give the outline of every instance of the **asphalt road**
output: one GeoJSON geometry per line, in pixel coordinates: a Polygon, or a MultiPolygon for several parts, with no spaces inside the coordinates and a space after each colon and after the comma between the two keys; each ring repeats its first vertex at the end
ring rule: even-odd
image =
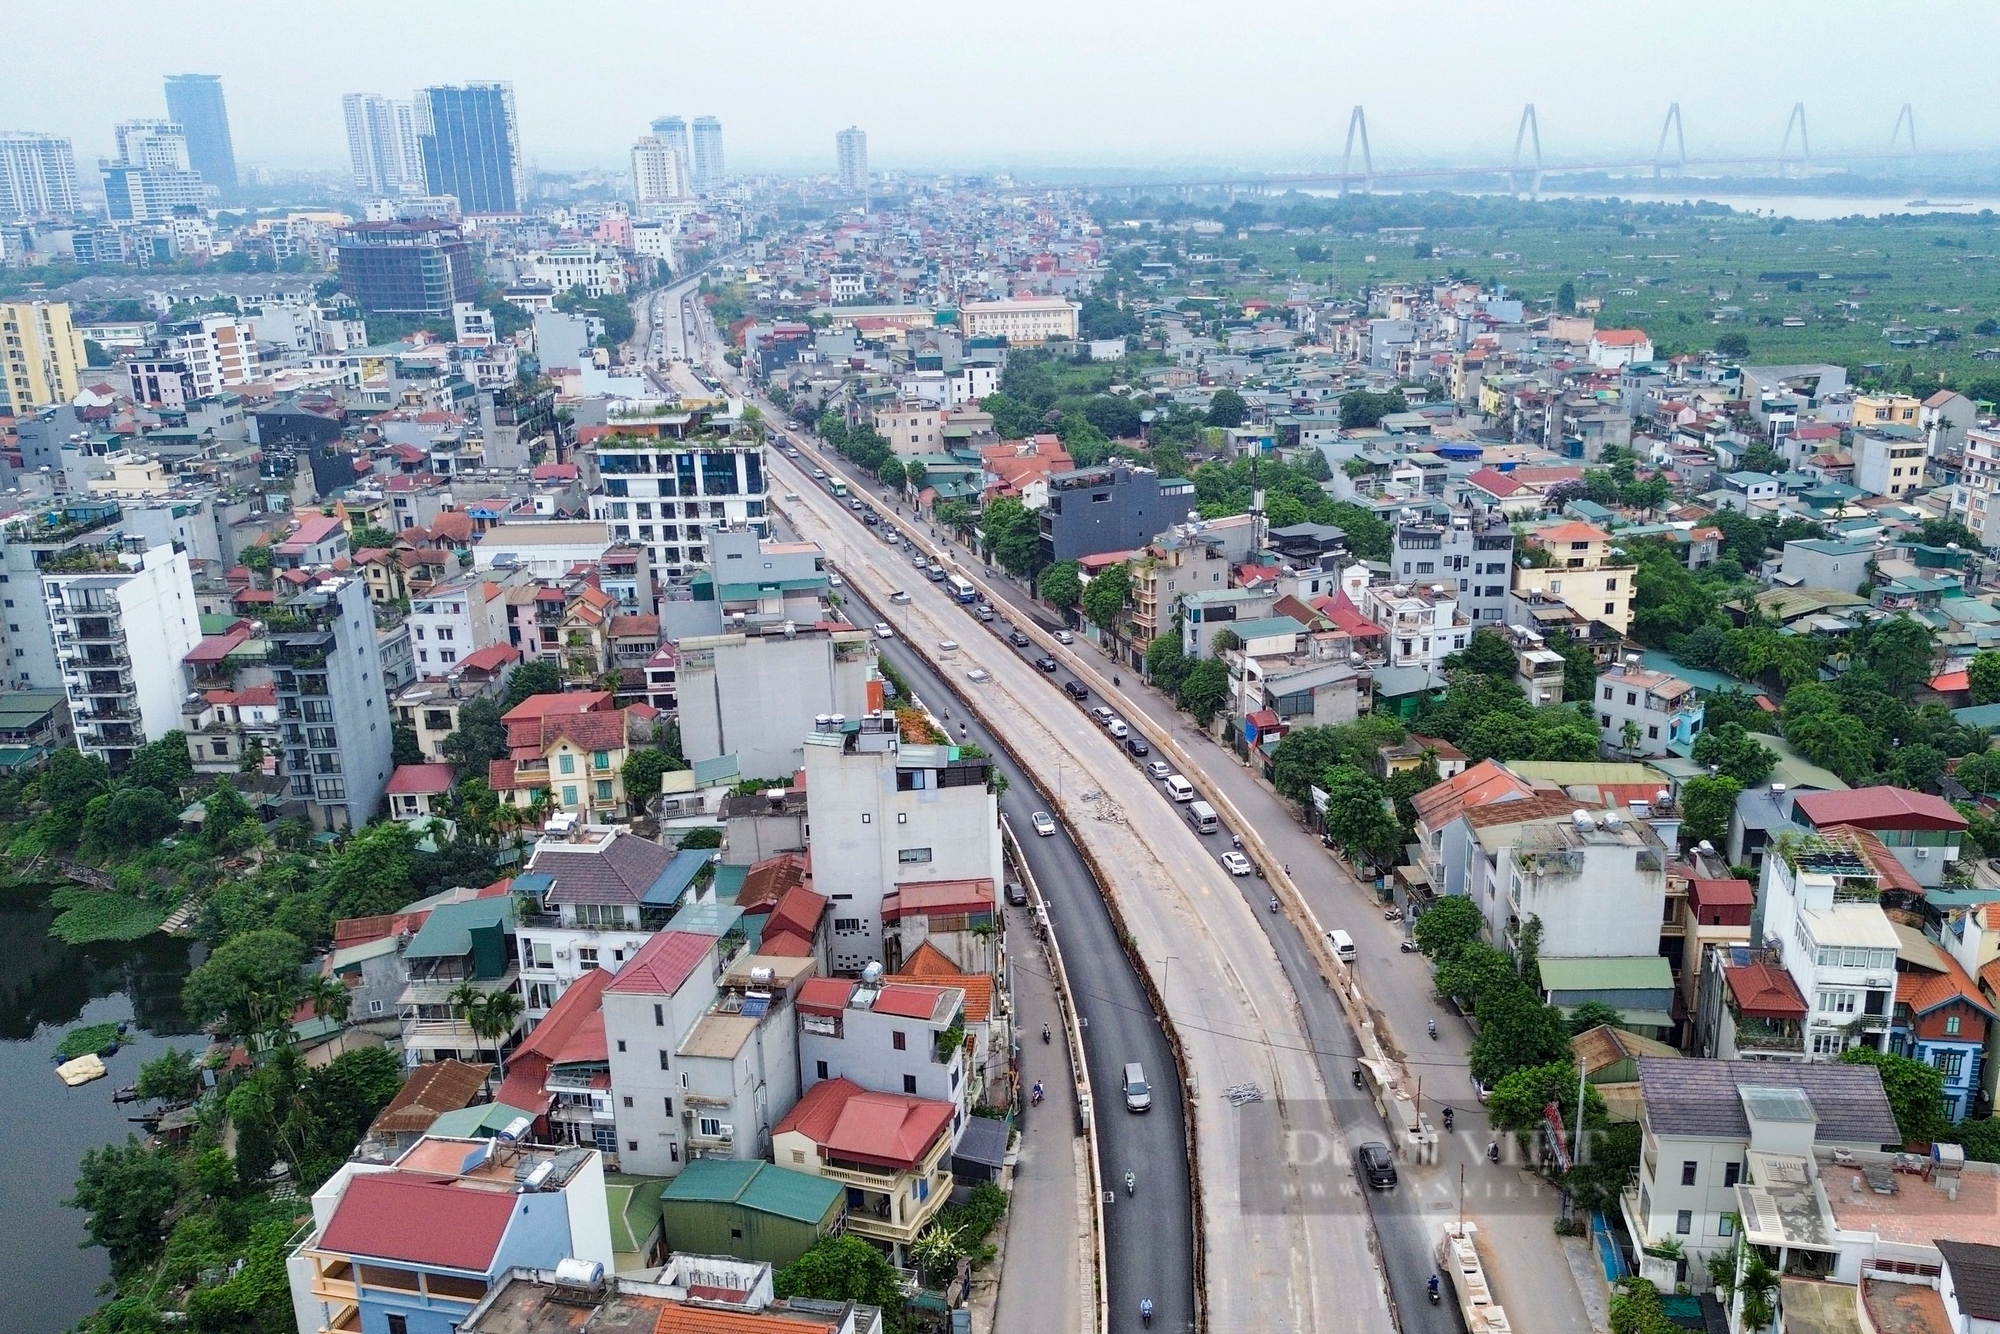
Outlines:
{"type": "MultiPolygon", "coordinates": [[[[1167,1333],[1193,1329],[1193,1218],[1181,1090],[1173,1058],[1151,1004],[1123,949],[1096,882],[1065,829],[1048,838],[1033,836],[1029,816],[1052,805],[1001,744],[978,723],[917,654],[899,641],[881,641],[877,646],[933,711],[969,728],[964,738],[987,749],[1010,784],[1000,802],[1047,906],[1050,922],[1063,951],[1084,1033],[1084,1054],[1096,1098],[1102,1169],[1106,1182],[1117,1186],[1115,1202],[1106,1207],[1106,1258],[1113,1329],[1132,1326],[1140,1299],[1151,1296],[1157,1306],[1153,1329],[1167,1333]],[[1154,1107],[1145,1115],[1126,1112],[1119,1092],[1125,1062],[1142,1062],[1154,1094],[1154,1107]],[[1128,1169],[1137,1176],[1137,1192],[1127,1198],[1120,1183],[1128,1169]]],[[[1042,966],[1029,950],[1012,952],[1014,968],[1042,966]]],[[[1029,1116],[1050,1116],[1058,1104],[1053,1096],[1029,1116]]],[[[1039,1034],[1022,1033],[1022,1041],[1039,1041],[1039,1034]]]]}

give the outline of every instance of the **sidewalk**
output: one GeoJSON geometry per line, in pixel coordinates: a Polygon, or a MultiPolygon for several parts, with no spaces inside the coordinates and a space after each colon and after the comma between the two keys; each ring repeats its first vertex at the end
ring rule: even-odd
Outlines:
{"type": "Polygon", "coordinates": [[[1088,1189],[1079,1166],[1083,1141],[1076,1133],[1068,1048],[1047,960],[1027,909],[1008,907],[1007,934],[1016,955],[1013,973],[1016,1030],[1021,1044],[1022,1129],[1000,1259],[997,1303],[984,1318],[977,1282],[972,1299],[974,1334],[1043,1334],[1044,1330],[1067,1334],[1084,1328],[1084,1282],[1091,1252],[1088,1189]],[[1028,1108],[1025,1093],[1038,1080],[1044,1084],[1046,1098],[1040,1108],[1028,1108]],[[1053,1039],[1045,1046],[1039,1036],[1046,1023],[1053,1039]]]}

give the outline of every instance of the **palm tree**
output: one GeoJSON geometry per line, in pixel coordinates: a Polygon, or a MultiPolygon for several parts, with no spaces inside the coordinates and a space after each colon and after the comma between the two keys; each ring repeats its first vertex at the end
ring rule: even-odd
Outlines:
{"type": "Polygon", "coordinates": [[[1639,725],[1634,721],[1628,721],[1624,724],[1621,734],[1621,739],[1624,749],[1630,754],[1637,754],[1640,748],[1641,732],[1639,725]]]}
{"type": "Polygon", "coordinates": [[[346,986],[333,978],[316,975],[303,985],[301,999],[311,1003],[315,1016],[332,1019],[337,1023],[345,1025],[351,1009],[352,997],[346,986]]]}
{"type": "Polygon", "coordinates": [[[472,982],[464,982],[452,991],[448,1002],[461,1013],[467,1026],[477,1038],[492,1043],[501,1076],[505,1074],[501,1044],[512,1031],[524,1008],[520,995],[512,989],[484,993],[472,982]]]}

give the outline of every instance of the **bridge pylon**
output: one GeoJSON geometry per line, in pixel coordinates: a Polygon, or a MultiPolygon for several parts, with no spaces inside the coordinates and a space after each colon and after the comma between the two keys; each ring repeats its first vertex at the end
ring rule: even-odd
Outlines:
{"type": "Polygon", "coordinates": [[[1352,176],[1352,157],[1356,138],[1358,133],[1362,151],[1364,171],[1364,193],[1372,194],[1373,178],[1372,155],[1370,149],[1364,107],[1357,103],[1352,110],[1348,126],[1340,180],[1340,190],[1343,195],[1348,193],[1352,176]]]}
{"type": "Polygon", "coordinates": [[[1889,153],[1893,156],[1905,156],[1914,157],[1917,152],[1913,107],[1913,103],[1905,102],[1892,129],[1889,144],[1889,153]],[[1904,133],[1907,128],[1907,146],[1899,150],[1899,143],[1904,140],[1904,133]]]}
{"type": "Polygon", "coordinates": [[[1805,104],[1801,101],[1796,103],[1789,116],[1779,152],[1778,163],[1781,175],[1789,169],[1796,169],[1797,174],[1803,174],[1809,161],[1809,142],[1806,118],[1805,104]],[[1792,156],[1791,149],[1793,132],[1796,126],[1799,144],[1797,156],[1792,156]]]}
{"type": "Polygon", "coordinates": [[[1542,184],[1543,168],[1538,122],[1534,104],[1528,103],[1524,107],[1517,131],[1508,177],[1510,193],[1519,193],[1518,178],[1522,168],[1521,156],[1524,142],[1532,142],[1532,172],[1530,190],[1531,197],[1537,197],[1542,184]]]}
{"type": "Polygon", "coordinates": [[[1666,114],[1653,159],[1653,174],[1656,179],[1660,177],[1663,167],[1671,167],[1677,175],[1684,171],[1687,158],[1680,104],[1674,101],[1670,106],[1666,114]],[[1670,159],[1665,154],[1670,131],[1674,137],[1676,156],[1670,159]]]}

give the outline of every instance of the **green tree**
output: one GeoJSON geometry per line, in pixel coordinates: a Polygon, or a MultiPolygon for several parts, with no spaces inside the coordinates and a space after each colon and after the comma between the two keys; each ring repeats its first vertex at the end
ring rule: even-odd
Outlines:
{"type": "Polygon", "coordinates": [[[271,547],[266,543],[257,543],[243,549],[239,556],[241,564],[255,573],[268,577],[273,569],[274,560],[271,547]]]}
{"type": "Polygon", "coordinates": [[[1731,816],[1744,785],[1728,776],[1704,777],[1689,779],[1682,787],[1683,837],[1691,843],[1706,841],[1719,848],[1726,840],[1731,816]]]}
{"type": "Polygon", "coordinates": [[[560,665],[551,658],[539,658],[517,666],[509,678],[499,706],[502,715],[533,695],[560,693],[563,686],[560,665]]]}
{"type": "Polygon", "coordinates": [[[1130,570],[1123,564],[1111,565],[1090,581],[1082,590],[1081,603],[1085,615],[1104,633],[1116,638],[1120,619],[1131,592],[1130,570]]]}
{"type": "Polygon", "coordinates": [[[218,776],[202,796],[204,812],[201,835],[203,845],[219,855],[232,854],[253,842],[262,834],[254,811],[227,777],[218,776]]]}
{"type": "Polygon", "coordinates": [[[200,1070],[190,1053],[171,1046],[165,1053],[142,1064],[135,1091],[142,1100],[182,1102],[193,1098],[201,1086],[200,1070]]]}
{"type": "Polygon", "coordinates": [[[995,559],[1010,573],[1020,578],[1032,575],[1041,562],[1039,519],[1016,498],[1003,496],[992,501],[985,511],[983,522],[985,540],[995,559]]]}
{"type": "Polygon", "coordinates": [[[855,1302],[881,1308],[886,1329],[897,1332],[902,1326],[903,1300],[899,1279],[883,1251],[857,1235],[846,1233],[822,1238],[790,1264],[778,1270],[774,1277],[774,1292],[781,1297],[802,1297],[835,1302],[855,1302]]]}
{"type": "Polygon", "coordinates": [[[876,472],[877,478],[884,486],[893,490],[900,490],[908,479],[908,472],[902,460],[892,456],[884,460],[876,472]]]}
{"type": "Polygon", "coordinates": [[[493,698],[481,697],[460,707],[458,727],[442,742],[442,750],[448,760],[458,765],[462,773],[484,776],[492,760],[499,759],[507,754],[507,729],[502,720],[503,709],[493,698]]]}
{"type": "Polygon", "coordinates": [[[1925,545],[1944,547],[1954,544],[1967,551],[1978,552],[1981,548],[1982,542],[1962,521],[1946,517],[1935,517],[1924,520],[1919,526],[1916,535],[1917,541],[1925,545]]]}
{"type": "Polygon", "coordinates": [[[1407,402],[1400,389],[1381,393],[1356,390],[1348,393],[1340,401],[1340,422],[1343,430],[1376,427],[1384,416],[1409,411],[1407,402]]]}
{"type": "Polygon", "coordinates": [[[1452,997],[1475,1007],[1482,996],[1493,990],[1519,987],[1514,961],[1503,951],[1482,941],[1475,940],[1464,945],[1450,958],[1440,960],[1435,972],[1434,983],[1438,995],[1452,997]]]}
{"type": "Polygon", "coordinates": [[[1037,585],[1040,596],[1052,605],[1064,609],[1076,606],[1082,595],[1083,587],[1078,563],[1072,560],[1055,563],[1041,572],[1037,585]]]}
{"type": "Polygon", "coordinates": [[[397,539],[395,534],[389,530],[376,526],[364,525],[351,530],[349,536],[351,550],[358,551],[372,549],[388,549],[395,546],[397,539]]]}
{"type": "Polygon", "coordinates": [[[1740,360],[1750,355],[1750,344],[1748,338],[1740,332],[1729,332],[1718,336],[1714,343],[1714,350],[1722,357],[1740,360]]]}
{"type": "Polygon", "coordinates": [[[175,729],[135,751],[124,775],[127,785],[152,788],[170,802],[179,802],[185,787],[192,782],[194,771],[185,733],[175,729]]]}
{"type": "Polygon", "coordinates": [[[1218,391],[1211,397],[1206,415],[1208,425],[1221,428],[1241,427],[1247,415],[1248,405],[1242,395],[1231,389],[1224,388],[1218,391]]]}
{"type": "Polygon", "coordinates": [[[190,972],[183,986],[182,998],[187,1017],[199,1024],[219,1019],[229,1036],[244,1039],[282,1028],[296,1005],[304,984],[301,972],[307,950],[298,938],[283,930],[263,929],[238,934],[221,943],[200,966],[190,972]]]}
{"type": "Polygon", "coordinates": [[[1507,1075],[1521,1068],[1567,1061],[1569,1031],[1560,1009],[1545,1003],[1525,984],[1512,987],[1489,987],[1480,994],[1476,1009],[1480,1030],[1471,1050],[1470,1066],[1475,1077],[1492,1087],[1507,1075]]]}
{"type": "MultiPolygon", "coordinates": [[[[1319,785],[1326,769],[1342,761],[1341,739],[1337,728],[1328,726],[1310,726],[1288,732],[1280,740],[1272,755],[1273,785],[1279,793],[1303,805],[1309,800],[1311,787],[1319,785]]],[[[1152,655],[1149,647],[1149,666],[1152,655]]]]}
{"type": "Polygon", "coordinates": [[[426,759],[415,729],[405,724],[392,724],[392,764],[399,766],[422,764],[426,759]]]}
{"type": "Polygon", "coordinates": [[[723,843],[722,830],[709,826],[692,829],[682,836],[678,846],[682,849],[719,849],[723,843]]]}
{"type": "Polygon", "coordinates": [[[1914,691],[1932,680],[1937,649],[1935,632],[1927,624],[1906,616],[1898,616],[1860,625],[1850,634],[1848,642],[1850,657],[1879,675],[1895,698],[1907,700],[1914,691]]]}
{"type": "Polygon", "coordinates": [[[86,852],[122,856],[143,848],[179,828],[178,808],[153,787],[124,787],[92,799],[87,809],[83,829],[83,844],[86,852]]]}
{"type": "Polygon", "coordinates": [[[1573,1007],[1568,1017],[1568,1027],[1572,1034],[1579,1034],[1602,1025],[1621,1027],[1625,1017],[1613,1006],[1600,1000],[1590,1000],[1573,1007]]]}
{"type": "Polygon", "coordinates": [[[1391,863],[1402,844],[1402,827],[1389,810],[1383,786],[1372,774],[1345,764],[1327,770],[1324,785],[1328,798],[1324,826],[1326,835],[1352,862],[1380,867],[1391,863]]]}
{"type": "Polygon", "coordinates": [[[1178,630],[1169,627],[1156,636],[1148,646],[1145,659],[1148,679],[1161,691],[1171,696],[1177,696],[1181,684],[1195,663],[1185,655],[1178,630]]]}
{"type": "Polygon", "coordinates": [[[1576,307],[1576,296],[1574,282],[1566,279],[1559,285],[1555,299],[1555,307],[1558,312],[1564,314],[1574,314],[1576,307]]]}
{"type": "Polygon", "coordinates": [[[1988,650],[1977,653],[1968,666],[1968,674],[1972,700],[1975,705],[2000,702],[2000,651],[1988,650]]]}
{"type": "Polygon", "coordinates": [[[1416,941],[1425,955],[1440,963],[1457,957],[1464,948],[1479,939],[1484,927],[1484,919],[1478,908],[1467,896],[1452,895],[1441,898],[1417,917],[1413,929],[1416,941]]]}
{"type": "Polygon", "coordinates": [[[89,1239],[109,1253],[114,1274],[122,1278],[132,1275],[157,1256],[165,1239],[164,1220],[179,1198],[180,1178],[177,1164],[168,1152],[147,1147],[129,1133],[125,1143],[86,1150],[73,1193],[63,1204],[85,1211],[89,1239]]]}
{"type": "Polygon", "coordinates": [[[324,879],[335,916],[345,918],[393,912],[411,899],[411,881],[418,834],[399,822],[384,822],[371,825],[350,836],[329,861],[324,879]]]}
{"type": "Polygon", "coordinates": [[[1473,633],[1466,649],[1447,657],[1445,664],[1447,671],[1467,671],[1481,675],[1508,678],[1514,674],[1517,664],[1514,652],[1505,639],[1497,630],[1481,628],[1473,633]]]}
{"type": "Polygon", "coordinates": [[[1227,670],[1221,662],[1208,658],[1192,664],[1180,684],[1177,697],[1180,707],[1192,714],[1205,729],[1227,699],[1229,686],[1227,670]]]}
{"type": "Polygon", "coordinates": [[[654,796],[660,793],[662,776],[668,772],[683,770],[689,767],[685,762],[657,747],[644,747],[630,752],[623,768],[622,775],[628,800],[635,808],[641,808],[654,796]]]}
{"type": "Polygon", "coordinates": [[[1709,727],[1697,739],[1691,755],[1697,763],[1716,767],[1720,774],[1735,779],[1745,788],[1761,784],[1776,763],[1775,754],[1752,738],[1741,725],[1732,721],[1709,727]]]}
{"type": "Polygon", "coordinates": [[[1944,1087],[1942,1074],[1936,1067],[1908,1057],[1863,1047],[1852,1047],[1842,1054],[1842,1063],[1872,1065],[1877,1068],[1900,1134],[1907,1145],[1926,1144],[1947,1128],[1942,1109],[1944,1087]]]}

